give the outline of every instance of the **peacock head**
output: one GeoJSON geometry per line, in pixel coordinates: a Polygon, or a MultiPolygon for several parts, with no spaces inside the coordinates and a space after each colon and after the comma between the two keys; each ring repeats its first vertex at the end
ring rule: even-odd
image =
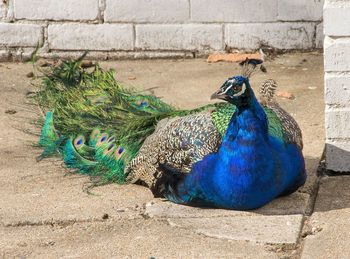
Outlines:
{"type": "Polygon", "coordinates": [[[219,99],[224,100],[237,106],[247,104],[251,95],[251,89],[248,78],[243,76],[235,76],[230,78],[221,86],[219,90],[214,93],[211,97],[211,99],[219,99]]]}

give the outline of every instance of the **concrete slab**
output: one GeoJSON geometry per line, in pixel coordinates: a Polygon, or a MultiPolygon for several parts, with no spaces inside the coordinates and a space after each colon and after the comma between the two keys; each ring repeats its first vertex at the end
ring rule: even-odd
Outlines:
{"type": "Polygon", "coordinates": [[[156,200],[146,204],[144,215],[151,218],[167,219],[170,224],[175,227],[181,227],[206,236],[232,240],[242,240],[262,243],[279,244],[290,244],[295,245],[297,244],[302,224],[304,211],[307,206],[309,195],[300,193],[295,193],[287,197],[280,198],[260,209],[250,212],[216,209],[210,209],[196,208],[175,204],[165,201],[156,200]]]}
{"type": "Polygon", "coordinates": [[[146,204],[144,213],[147,217],[154,218],[205,218],[228,217],[233,217],[246,215],[247,216],[272,215],[287,215],[304,214],[308,204],[309,195],[297,192],[287,196],[276,199],[262,208],[252,211],[238,211],[221,209],[199,208],[175,204],[167,201],[158,199],[146,204]]]}
{"type": "Polygon", "coordinates": [[[322,179],[321,182],[314,213],[308,221],[304,231],[306,236],[304,240],[304,247],[302,253],[302,258],[308,259],[317,258],[350,258],[350,248],[349,244],[350,236],[350,195],[349,191],[350,180],[350,176],[340,176],[338,177],[331,177],[322,179]]]}
{"type": "Polygon", "coordinates": [[[14,227],[0,228],[0,257],[10,258],[14,257],[19,258],[23,257],[28,258],[243,258],[266,258],[279,258],[276,254],[267,247],[242,241],[236,242],[206,237],[185,229],[172,228],[166,221],[137,219],[139,220],[125,220],[77,224],[65,226],[57,225],[49,226],[12,228],[14,227]]]}
{"type": "Polygon", "coordinates": [[[299,234],[302,224],[302,215],[278,216],[255,216],[243,215],[241,216],[231,217],[205,218],[190,218],[192,219],[176,218],[168,219],[169,223],[174,226],[193,230],[197,233],[207,236],[222,239],[250,241],[254,242],[276,244],[290,244],[294,245],[298,242],[299,234]]]}

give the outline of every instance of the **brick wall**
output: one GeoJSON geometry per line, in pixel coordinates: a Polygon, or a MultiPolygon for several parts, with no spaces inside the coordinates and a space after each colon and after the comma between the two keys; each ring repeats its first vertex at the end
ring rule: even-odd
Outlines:
{"type": "Polygon", "coordinates": [[[325,40],[324,50],[325,54],[325,89],[326,111],[326,155],[327,169],[335,171],[350,172],[350,25],[350,1],[346,0],[327,0],[324,8],[325,40]]]}
{"type": "Polygon", "coordinates": [[[142,57],[192,56],[198,54],[203,54],[214,51],[224,51],[228,49],[255,49],[265,45],[280,49],[309,49],[322,47],[323,36],[322,31],[322,12],[323,0],[0,0],[0,59],[7,59],[12,56],[18,59],[27,59],[38,43],[40,47],[39,55],[48,57],[59,56],[76,56],[85,50],[89,50],[91,55],[97,58],[142,57]]]}

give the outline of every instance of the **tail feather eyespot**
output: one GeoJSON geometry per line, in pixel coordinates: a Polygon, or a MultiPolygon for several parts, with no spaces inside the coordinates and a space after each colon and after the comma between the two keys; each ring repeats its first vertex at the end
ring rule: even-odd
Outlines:
{"type": "Polygon", "coordinates": [[[108,134],[106,133],[102,133],[99,138],[97,143],[96,146],[100,146],[105,143],[106,143],[108,138],[108,134]]]}
{"type": "Polygon", "coordinates": [[[115,152],[115,156],[118,161],[123,155],[125,150],[124,147],[120,146],[118,147],[117,148],[115,152]]]}
{"type": "Polygon", "coordinates": [[[112,136],[108,138],[107,143],[113,143],[115,141],[115,137],[113,136],[112,136]]]}
{"type": "Polygon", "coordinates": [[[146,107],[147,105],[148,107],[148,101],[144,100],[138,100],[136,103],[136,105],[142,108],[146,107]]]}
{"type": "Polygon", "coordinates": [[[103,153],[105,154],[103,155],[108,155],[113,153],[116,147],[117,146],[113,143],[111,144],[105,149],[103,153]]]}
{"type": "Polygon", "coordinates": [[[77,150],[78,149],[84,145],[85,143],[85,137],[82,135],[80,135],[74,139],[74,146],[77,150]]]}

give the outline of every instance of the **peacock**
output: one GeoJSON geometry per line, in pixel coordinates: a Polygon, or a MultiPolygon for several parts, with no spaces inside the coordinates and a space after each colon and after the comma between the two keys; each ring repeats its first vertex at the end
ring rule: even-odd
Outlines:
{"type": "Polygon", "coordinates": [[[216,151],[206,155],[199,161],[193,164],[188,173],[184,173],[169,165],[161,165],[163,175],[160,180],[164,190],[164,196],[175,203],[198,206],[206,206],[242,210],[256,209],[266,204],[276,197],[289,194],[297,190],[306,180],[305,164],[300,145],[293,141],[293,136],[288,136],[281,125],[283,136],[279,135],[277,131],[271,131],[269,127],[270,121],[267,114],[256,98],[247,77],[239,75],[230,78],[211,97],[223,100],[234,105],[235,109],[220,145],[216,151]]]}
{"type": "MultiPolygon", "coordinates": [[[[34,97],[42,110],[47,111],[41,131],[39,143],[44,149],[38,159],[57,154],[61,155],[67,167],[91,176],[96,182],[103,183],[115,182],[120,183],[140,183],[149,187],[156,196],[164,196],[177,203],[190,204],[202,200],[192,193],[186,199],[183,195],[181,187],[184,183],[187,187],[187,180],[195,168],[209,157],[220,152],[230,128],[233,119],[239,111],[239,103],[231,101],[215,103],[191,110],[182,110],[163,102],[160,98],[132,89],[126,89],[114,79],[114,70],[105,71],[97,64],[92,71],[81,67],[82,58],[75,61],[66,61],[43,72],[40,89],[34,97]]],[[[268,134],[286,145],[294,145],[301,155],[302,145],[302,138],[300,129],[294,119],[278,105],[274,98],[274,92],[277,86],[276,81],[268,80],[261,85],[259,92],[262,113],[266,115],[265,122],[268,134]]],[[[244,70],[241,82],[250,94],[252,100],[256,100],[249,84],[249,77],[261,61],[247,60],[241,64],[244,70]]],[[[212,203],[203,200],[200,204],[237,209],[250,209],[250,206],[243,207],[227,206],[216,202],[212,203]]],[[[226,81],[223,87],[228,88],[238,80],[234,77],[226,81]]],[[[303,184],[301,179],[294,187],[303,184]]],[[[292,187],[284,193],[295,191],[292,187]]]]}

